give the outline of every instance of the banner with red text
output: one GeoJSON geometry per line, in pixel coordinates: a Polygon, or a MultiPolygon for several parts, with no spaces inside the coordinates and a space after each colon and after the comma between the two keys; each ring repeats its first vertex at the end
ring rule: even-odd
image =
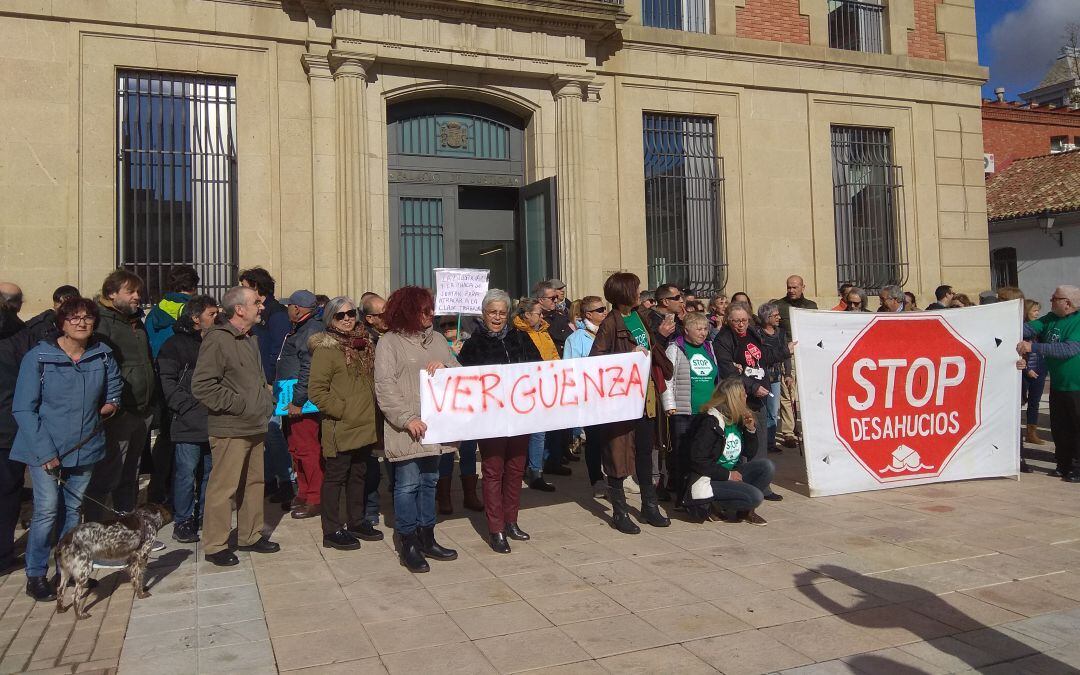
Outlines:
{"type": "Polygon", "coordinates": [[[423,440],[426,444],[511,436],[640,418],[643,414],[650,367],[649,355],[640,352],[625,354],[531,363],[440,369],[432,377],[421,371],[421,418],[428,427],[423,440]]]}
{"type": "Polygon", "coordinates": [[[820,496],[964,479],[1019,475],[1020,373],[1016,368],[1016,345],[1021,340],[1022,300],[976,307],[920,312],[888,313],[842,312],[792,310],[792,328],[797,343],[795,356],[806,465],[811,496],[820,496]]]}

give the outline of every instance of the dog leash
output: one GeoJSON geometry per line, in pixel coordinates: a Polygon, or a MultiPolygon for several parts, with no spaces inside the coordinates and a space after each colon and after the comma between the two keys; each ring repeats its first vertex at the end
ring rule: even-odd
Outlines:
{"type": "MultiPolygon", "coordinates": [[[[58,456],[56,460],[61,461],[65,457],[79,450],[96,437],[104,429],[104,423],[114,415],[115,411],[108,416],[100,418],[91,433],[81,440],[74,446],[58,456]]],[[[62,477],[61,473],[62,465],[58,465],[45,471],[54,477],[58,486],[62,487],[70,495],[74,497],[79,497],[67,485],[67,480],[62,477]]],[[[84,501],[88,501],[110,512],[118,517],[122,517],[128,513],[118,511],[89,496],[84,493],[81,498],[84,501]]]]}

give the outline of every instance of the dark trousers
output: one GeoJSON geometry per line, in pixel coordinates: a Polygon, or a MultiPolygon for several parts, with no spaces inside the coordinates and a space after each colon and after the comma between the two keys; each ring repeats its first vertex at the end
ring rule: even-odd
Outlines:
{"type": "MultiPolygon", "coordinates": [[[[368,466],[364,489],[365,495],[365,520],[373,525],[378,525],[380,512],[380,503],[379,490],[381,479],[379,458],[372,454],[367,461],[368,466]]],[[[384,461],[390,494],[392,494],[394,483],[394,471],[392,462],[384,461]]]]}
{"type": "Polygon", "coordinates": [[[603,480],[602,463],[603,450],[606,443],[606,425],[601,425],[583,427],[586,435],[584,454],[590,484],[603,480]]]}
{"type": "Polygon", "coordinates": [[[668,456],[668,466],[669,486],[675,497],[675,502],[677,505],[686,488],[686,482],[689,469],[689,439],[687,435],[695,415],[676,414],[668,417],[671,443],[671,451],[668,456]]]}
{"type": "Polygon", "coordinates": [[[765,495],[771,492],[769,485],[774,473],[774,466],[770,459],[757,459],[742,463],[735,468],[742,476],[742,481],[712,481],[713,500],[720,508],[738,511],[749,511],[757,508],[762,502],[765,495]]]}
{"type": "Polygon", "coordinates": [[[517,523],[522,482],[528,451],[529,435],[513,437],[485,439],[478,441],[481,457],[482,482],[484,503],[489,532],[494,533],[502,532],[508,523],[517,523]]]}
{"type": "Polygon", "coordinates": [[[1049,401],[1051,433],[1055,446],[1055,455],[1058,471],[1064,474],[1071,472],[1074,468],[1075,459],[1080,453],[1080,391],[1059,391],[1051,387],[1049,401]]]}
{"type": "Polygon", "coordinates": [[[150,481],[147,487],[147,502],[166,504],[169,500],[172,484],[172,476],[175,452],[174,443],[170,440],[169,429],[170,416],[167,412],[162,415],[162,423],[150,452],[152,466],[150,476],[150,481]]]}
{"type": "Polygon", "coordinates": [[[24,476],[26,467],[23,463],[9,459],[10,448],[0,448],[0,573],[14,556],[14,532],[19,518],[21,505],[21,495],[24,485],[24,476]]]}
{"type": "Polygon", "coordinates": [[[1022,386],[1022,403],[1026,403],[1026,424],[1033,425],[1037,425],[1039,421],[1039,409],[1042,399],[1045,387],[1047,372],[1044,370],[1039,372],[1037,378],[1030,378],[1025,371],[1021,380],[1022,386]]]}
{"type": "Polygon", "coordinates": [[[324,534],[331,534],[349,525],[355,528],[363,521],[365,509],[365,481],[369,458],[374,447],[370,445],[359,449],[348,451],[339,451],[336,457],[324,457],[324,471],[321,492],[321,521],[324,534]],[[345,512],[343,515],[341,502],[343,492],[345,497],[345,512]]]}

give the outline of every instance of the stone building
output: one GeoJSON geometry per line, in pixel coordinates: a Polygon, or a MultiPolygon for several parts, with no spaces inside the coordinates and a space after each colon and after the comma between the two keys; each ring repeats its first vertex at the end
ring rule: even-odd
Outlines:
{"type": "Polygon", "coordinates": [[[22,283],[30,305],[43,305],[54,286],[69,281],[90,292],[119,263],[145,274],[156,293],[162,270],[179,261],[195,263],[211,292],[233,283],[237,269],[260,263],[274,272],[283,291],[304,287],[329,294],[387,290],[404,283],[430,283],[432,266],[488,267],[494,283],[519,294],[537,279],[558,275],[574,295],[596,293],[611,270],[633,270],[653,285],[669,280],[704,291],[722,287],[763,299],[783,294],[786,274],[801,273],[811,296],[832,300],[838,281],[850,279],[871,288],[898,281],[925,299],[942,281],[971,292],[989,285],[979,88],[987,74],[977,63],[973,0],[183,0],[111,0],[107,2],[8,0],[0,5],[0,276],[22,283]]]}

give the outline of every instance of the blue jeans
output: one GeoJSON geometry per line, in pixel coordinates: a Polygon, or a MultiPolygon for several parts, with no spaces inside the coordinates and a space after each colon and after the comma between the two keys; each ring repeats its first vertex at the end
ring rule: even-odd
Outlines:
{"type": "Polygon", "coordinates": [[[1039,377],[1033,378],[1029,378],[1025,370],[1021,379],[1022,385],[1022,402],[1026,403],[1026,423],[1030,425],[1037,425],[1039,421],[1039,409],[1044,392],[1047,375],[1045,368],[1036,371],[1039,377]]]}
{"type": "MultiPolygon", "coordinates": [[[[476,460],[478,443],[474,440],[461,441],[458,452],[460,458],[459,465],[459,476],[468,476],[477,475],[476,460]]],[[[439,475],[440,478],[444,478],[451,477],[453,472],[454,458],[454,453],[447,453],[440,456],[439,475]]]]}
{"type": "Polygon", "coordinates": [[[196,443],[176,442],[174,447],[173,501],[175,509],[174,522],[179,523],[201,515],[204,509],[206,488],[212,464],[212,457],[209,443],[196,443]],[[197,513],[195,507],[195,482],[201,472],[201,479],[199,483],[197,513]]]}
{"type": "Polygon", "coordinates": [[[436,522],[436,487],[439,474],[439,456],[429,456],[415,459],[394,462],[394,489],[395,531],[401,535],[412,535],[418,527],[433,527],[436,522]]]}
{"type": "Polygon", "coordinates": [[[543,468],[548,459],[550,447],[549,431],[530,434],[529,438],[528,453],[527,470],[536,474],[542,473],[543,468]]]}
{"type": "Polygon", "coordinates": [[[276,416],[269,419],[268,429],[265,439],[264,466],[264,478],[267,485],[280,485],[291,483],[292,460],[288,450],[288,445],[282,430],[281,418],[276,416]]]}
{"type": "Polygon", "coordinates": [[[79,524],[83,496],[92,476],[93,466],[63,468],[60,475],[65,481],[63,487],[39,465],[30,465],[30,470],[33,492],[33,512],[26,550],[26,575],[32,577],[38,577],[46,574],[54,540],[53,536],[58,520],[61,525],[58,536],[61,537],[79,524]]]}
{"type": "Polygon", "coordinates": [[[765,399],[766,415],[767,427],[776,427],[778,423],[779,417],[781,390],[781,383],[779,380],[770,384],[769,387],[772,396],[765,399]]]}

